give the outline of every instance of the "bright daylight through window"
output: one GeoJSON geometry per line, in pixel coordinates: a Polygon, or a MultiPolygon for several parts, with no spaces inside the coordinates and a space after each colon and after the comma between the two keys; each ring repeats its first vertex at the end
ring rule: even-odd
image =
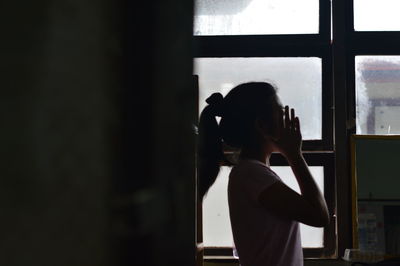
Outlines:
{"type": "Polygon", "coordinates": [[[354,29],[357,31],[400,31],[400,22],[399,15],[400,5],[400,1],[396,0],[354,0],[354,29]]]}
{"type": "Polygon", "coordinates": [[[356,56],[355,60],[356,76],[356,94],[357,134],[400,134],[400,122],[399,118],[400,108],[400,56],[356,56]]]}
{"type": "Polygon", "coordinates": [[[280,58],[197,58],[194,62],[194,73],[199,76],[199,104],[200,112],[206,105],[205,99],[215,92],[220,92],[224,95],[235,86],[248,81],[262,81],[269,82],[276,85],[278,89],[278,94],[282,102],[295,108],[297,113],[301,120],[303,139],[321,139],[322,135],[322,90],[321,59],[313,57],[284,57],[280,58]],[[307,95],[307,101],[298,101],[303,95],[307,95]]]}
{"type": "MultiPolygon", "coordinates": [[[[209,191],[207,196],[204,201],[203,206],[203,223],[204,245],[210,247],[227,247],[232,246],[233,242],[232,233],[229,219],[229,215],[227,195],[228,176],[230,171],[230,167],[222,167],[216,182],[209,191]]],[[[308,226],[301,224],[302,247],[312,248],[323,247],[323,228],[317,228],[308,226]]],[[[296,191],[300,192],[297,182],[290,168],[291,167],[272,167],[272,170],[282,177],[282,181],[287,185],[296,191]]],[[[309,167],[321,191],[324,192],[324,182],[323,167],[309,167]]]]}
{"type": "Polygon", "coordinates": [[[295,34],[318,33],[318,20],[319,0],[314,0],[301,1],[295,0],[221,0],[217,1],[213,0],[196,0],[195,5],[194,35],[225,35],[278,34],[295,34]]]}
{"type": "MultiPolygon", "coordinates": [[[[303,139],[303,150],[304,156],[317,183],[324,196],[330,212],[332,222],[323,228],[314,228],[304,225],[300,225],[303,253],[306,258],[332,258],[336,256],[338,245],[336,215],[336,161],[335,124],[346,121],[341,117],[334,121],[335,105],[333,60],[331,4],[331,0],[195,0],[194,29],[194,75],[198,75],[199,99],[199,114],[206,105],[205,99],[215,92],[225,95],[238,84],[254,81],[269,82],[277,87],[277,93],[283,104],[293,107],[300,119],[303,139]]],[[[207,194],[199,211],[202,218],[198,223],[202,230],[201,240],[205,248],[205,256],[231,256],[233,243],[227,199],[227,187],[230,168],[224,165],[216,181],[207,194]]],[[[271,159],[271,169],[277,173],[288,186],[299,192],[297,182],[285,158],[278,154],[272,154],[271,159]]],[[[355,0],[355,5],[359,2],[370,3],[370,1],[355,0]]],[[[360,122],[360,129],[369,128],[360,122]]],[[[376,112],[382,111],[379,106],[376,112]]],[[[362,63],[358,68],[362,71],[362,63]]]]}

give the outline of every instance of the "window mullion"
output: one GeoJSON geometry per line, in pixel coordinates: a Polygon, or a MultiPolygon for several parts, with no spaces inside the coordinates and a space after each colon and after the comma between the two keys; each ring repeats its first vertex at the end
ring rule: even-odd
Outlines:
{"type": "MultiPolygon", "coordinates": [[[[351,196],[349,192],[351,187],[350,178],[349,152],[348,149],[349,146],[347,124],[348,126],[348,97],[347,93],[351,88],[351,81],[347,73],[348,69],[348,40],[354,29],[353,20],[353,1],[343,0],[336,0],[332,2],[333,44],[333,68],[334,100],[335,105],[334,114],[335,165],[336,175],[336,188],[340,188],[340,200],[337,200],[338,247],[338,256],[343,255],[345,249],[352,247],[351,228],[351,196]]],[[[339,190],[336,190],[336,197],[338,197],[339,190]]]]}

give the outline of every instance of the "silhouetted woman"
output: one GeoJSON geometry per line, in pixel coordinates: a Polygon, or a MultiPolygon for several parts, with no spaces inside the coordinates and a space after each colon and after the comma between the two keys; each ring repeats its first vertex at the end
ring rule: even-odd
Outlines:
{"type": "Polygon", "coordinates": [[[238,253],[241,266],[303,266],[303,256],[298,222],[313,226],[320,227],[326,226],[329,222],[329,215],[326,203],[311,174],[301,152],[302,141],[299,118],[295,116],[295,111],[287,106],[283,108],[276,93],[276,89],[269,83],[253,82],[239,85],[231,90],[224,99],[220,93],[215,93],[207,99],[208,106],[201,112],[199,127],[199,194],[203,197],[214,182],[218,174],[221,163],[226,160],[223,154],[223,144],[240,150],[239,159],[230,172],[228,188],[228,196],[230,216],[234,241],[238,253]],[[278,175],[271,170],[269,164],[269,159],[272,152],[279,152],[286,158],[297,180],[301,191],[301,195],[294,191],[283,183],[278,175]],[[220,124],[217,123],[216,117],[221,117],[220,124]]]}

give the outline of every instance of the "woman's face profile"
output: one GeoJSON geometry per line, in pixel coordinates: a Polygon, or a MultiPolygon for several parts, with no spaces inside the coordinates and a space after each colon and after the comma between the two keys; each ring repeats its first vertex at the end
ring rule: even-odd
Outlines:
{"type": "Polygon", "coordinates": [[[261,126],[262,130],[260,133],[264,136],[264,142],[266,139],[269,143],[268,139],[273,141],[273,142],[277,140],[280,134],[279,129],[280,131],[280,125],[279,125],[282,118],[284,112],[284,108],[281,103],[279,98],[276,94],[271,100],[271,98],[267,100],[266,101],[265,105],[269,107],[265,110],[266,114],[264,114],[272,120],[268,121],[264,120],[261,119],[263,125],[261,126]]]}
{"type": "Polygon", "coordinates": [[[278,138],[279,134],[279,130],[280,126],[279,127],[279,122],[282,117],[284,112],[283,113],[284,108],[278,96],[276,95],[272,101],[271,103],[272,107],[271,109],[272,111],[272,126],[270,134],[270,135],[274,141],[275,140],[278,138]]]}

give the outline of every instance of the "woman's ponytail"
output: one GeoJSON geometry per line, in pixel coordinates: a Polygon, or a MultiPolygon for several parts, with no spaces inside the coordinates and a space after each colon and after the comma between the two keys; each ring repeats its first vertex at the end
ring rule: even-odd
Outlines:
{"type": "Polygon", "coordinates": [[[273,126],[272,108],[271,101],[276,98],[276,90],[274,86],[268,83],[262,82],[250,82],[238,85],[234,88],[224,97],[219,93],[212,94],[206,101],[208,105],[202,112],[200,118],[198,131],[199,135],[198,150],[198,186],[199,198],[202,199],[216,179],[218,175],[222,162],[226,165],[232,165],[236,158],[226,159],[223,153],[223,145],[233,149],[239,150],[244,147],[253,144],[255,133],[255,122],[257,118],[262,118],[268,125],[273,126]],[[217,123],[216,116],[222,117],[220,123],[217,123]]]}
{"type": "Polygon", "coordinates": [[[215,181],[220,169],[221,163],[224,157],[223,154],[222,141],[216,116],[222,116],[223,110],[223,96],[219,93],[213,93],[206,101],[209,105],[205,107],[200,116],[198,131],[199,135],[198,146],[198,186],[199,198],[203,199],[208,190],[215,181]]]}

